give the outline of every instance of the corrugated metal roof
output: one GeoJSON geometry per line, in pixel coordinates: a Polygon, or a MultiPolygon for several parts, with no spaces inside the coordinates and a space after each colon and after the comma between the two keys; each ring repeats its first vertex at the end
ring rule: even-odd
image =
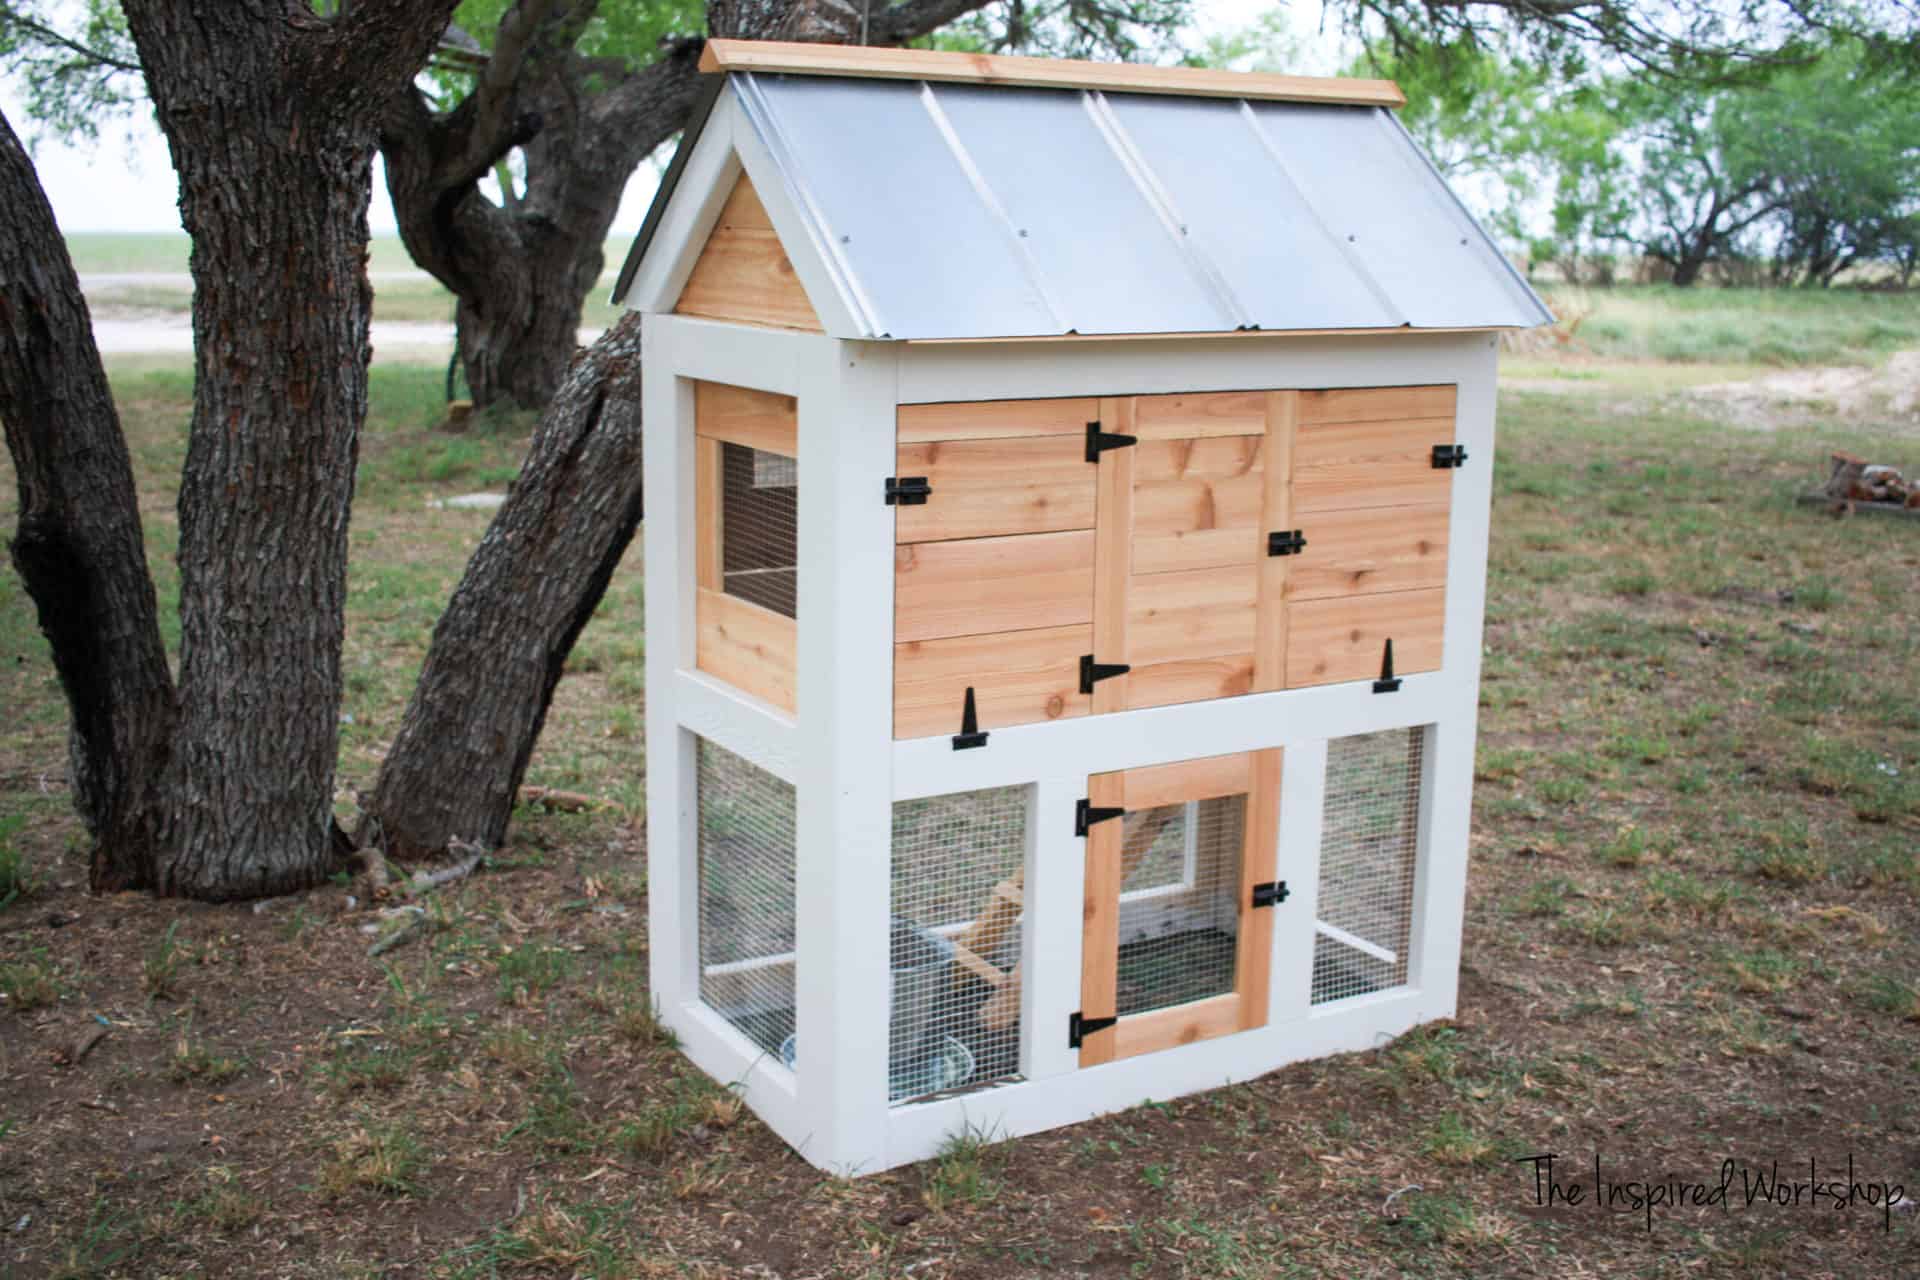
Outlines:
{"type": "Polygon", "coordinates": [[[1390,112],[1382,108],[837,78],[735,73],[728,81],[781,173],[814,243],[825,246],[860,330],[845,337],[932,339],[1319,329],[1526,327],[1550,321],[1550,314],[1453,195],[1390,112]]]}

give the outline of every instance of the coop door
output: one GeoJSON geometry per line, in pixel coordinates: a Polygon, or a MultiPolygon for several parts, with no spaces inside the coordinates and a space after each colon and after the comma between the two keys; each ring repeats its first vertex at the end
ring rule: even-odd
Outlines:
{"type": "Polygon", "coordinates": [[[1085,809],[1086,845],[1082,999],[1072,1030],[1084,1067],[1265,1025],[1267,1017],[1282,751],[1275,749],[1092,775],[1085,809]]]}
{"type": "Polygon", "coordinates": [[[1279,688],[1277,670],[1271,683],[1257,686],[1264,529],[1280,518],[1285,495],[1289,393],[1252,392],[1103,399],[1100,403],[1105,445],[1098,453],[1098,520],[1094,594],[1093,711],[1108,712],[1241,694],[1258,687],[1279,688]]]}

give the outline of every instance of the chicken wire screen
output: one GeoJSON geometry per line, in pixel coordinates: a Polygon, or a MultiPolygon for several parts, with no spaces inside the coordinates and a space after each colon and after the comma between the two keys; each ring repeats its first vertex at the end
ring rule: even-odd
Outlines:
{"type": "Polygon", "coordinates": [[[889,1097],[894,1104],[1001,1082],[1018,1076],[1021,1033],[1020,990],[1029,789],[1017,786],[902,801],[893,808],[890,919],[889,1097]]]}
{"type": "Polygon", "coordinates": [[[795,998],[795,795],[793,786],[712,743],[697,740],[697,772],[700,993],[704,1002],[761,1049],[792,1064],[795,998]]]}
{"type": "Polygon", "coordinates": [[[1424,730],[1416,727],[1331,740],[1328,750],[1311,1002],[1321,1004],[1406,984],[1418,847],[1419,807],[1424,730]]]}
{"type": "Polygon", "coordinates": [[[1116,1014],[1123,1017],[1231,993],[1236,989],[1236,955],[1246,796],[1233,795],[1130,812],[1123,819],[1116,1014]]]}
{"type": "Polygon", "coordinates": [[[783,455],[726,442],[721,447],[721,563],[723,591],[788,617],[797,617],[797,461],[783,455]]]}

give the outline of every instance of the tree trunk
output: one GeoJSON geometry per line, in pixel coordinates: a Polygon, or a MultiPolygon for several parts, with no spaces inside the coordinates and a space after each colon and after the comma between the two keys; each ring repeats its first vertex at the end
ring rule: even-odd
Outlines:
{"type": "Polygon", "coordinates": [[[292,892],[324,879],[338,857],[332,818],[348,525],[360,429],[366,409],[371,293],[365,272],[370,171],[379,115],[416,72],[444,25],[453,0],[363,0],[335,19],[267,0],[201,5],[179,0],[128,0],[124,7],[180,183],[182,217],[193,240],[195,404],[179,499],[181,588],[180,718],[169,762],[170,831],[154,880],[159,891],[215,900],[292,892]]]}
{"type": "Polygon", "coordinates": [[[443,853],[453,837],[492,849],[502,842],[521,781],[570,649],[593,614],[642,517],[639,317],[628,314],[577,359],[536,431],[527,460],[435,629],[429,656],[382,769],[359,838],[402,860],[443,853]]]}
{"type": "Polygon", "coordinates": [[[174,698],[147,564],[130,460],[72,263],[29,159],[4,117],[0,115],[0,418],[16,471],[21,516],[10,554],[35,606],[71,711],[70,776],[75,805],[94,839],[89,878],[101,892],[147,887],[159,836],[158,789],[174,715],[174,698]]]}
{"type": "Polygon", "coordinates": [[[577,349],[580,314],[604,267],[603,247],[627,182],[641,161],[679,128],[696,99],[699,42],[693,41],[660,62],[621,77],[619,88],[595,94],[589,84],[610,74],[577,58],[548,59],[519,77],[526,82],[449,115],[436,117],[417,93],[394,105],[382,128],[389,189],[409,255],[456,295],[458,348],[471,397],[478,406],[505,404],[541,409],[556,393],[577,349]],[[517,145],[526,159],[523,190],[503,205],[481,195],[476,181],[517,145]]]}

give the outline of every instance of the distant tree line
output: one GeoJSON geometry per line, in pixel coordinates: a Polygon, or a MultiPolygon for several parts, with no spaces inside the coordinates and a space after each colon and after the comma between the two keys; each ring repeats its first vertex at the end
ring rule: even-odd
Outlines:
{"type": "Polygon", "coordinates": [[[1412,46],[1373,58],[1409,88],[1408,126],[1537,267],[1548,265],[1575,282],[1608,283],[1626,272],[1688,286],[1704,281],[1828,287],[1843,277],[1909,288],[1920,265],[1920,82],[1905,63],[1879,55],[1867,41],[1843,39],[1798,49],[1791,57],[1698,81],[1631,70],[1574,73],[1485,44],[1474,47],[1412,46]]]}

